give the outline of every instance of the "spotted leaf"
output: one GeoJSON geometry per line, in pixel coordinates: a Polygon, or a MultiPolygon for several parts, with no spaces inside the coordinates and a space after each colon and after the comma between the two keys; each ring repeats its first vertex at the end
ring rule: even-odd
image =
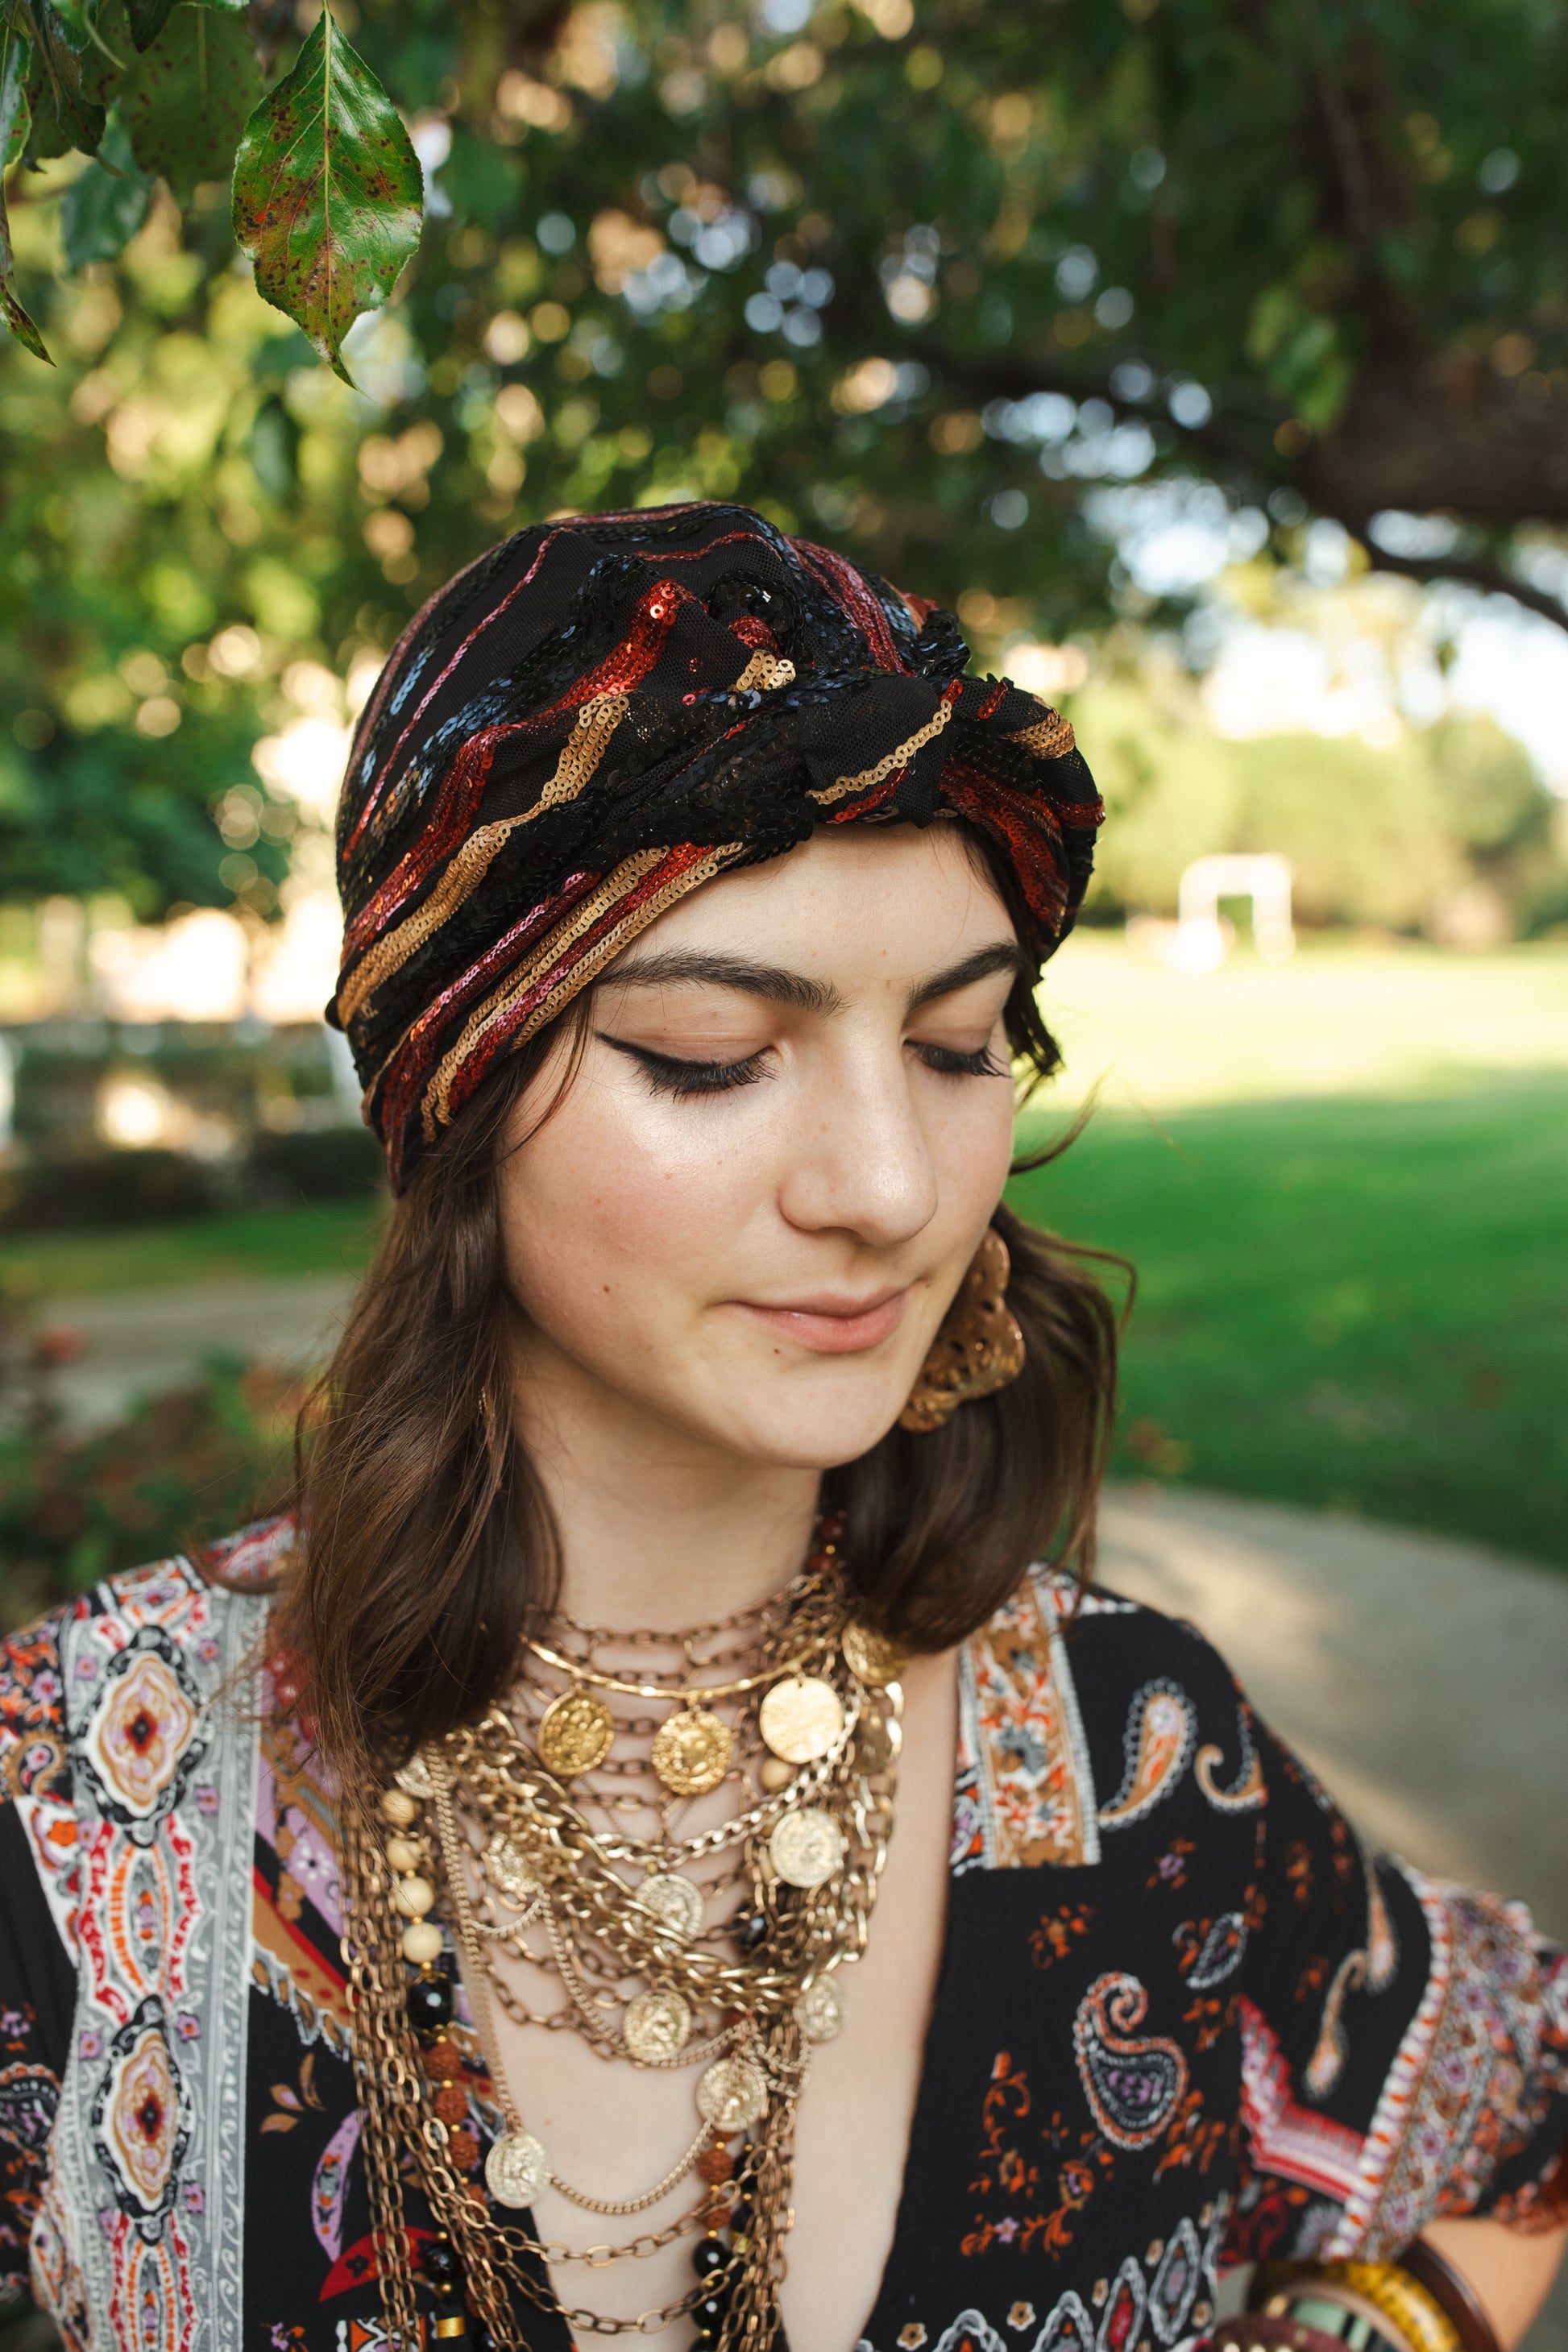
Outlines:
{"type": "Polygon", "coordinates": [[[13,0],[11,15],[14,28],[30,42],[31,53],[26,87],[32,116],[26,151],[30,160],[45,160],[76,151],[95,153],[103,131],[106,109],[93,96],[93,85],[71,27],[50,0],[13,0]]]}
{"type": "MultiPolygon", "coordinates": [[[[7,22],[0,49],[0,157],[10,163],[14,142],[25,135],[27,103],[26,83],[30,61],[28,45],[7,22]]],[[[0,174],[0,310],[12,335],[37,357],[53,364],[37,329],[15,292],[13,254],[3,179],[0,174]]]]}
{"type": "Polygon", "coordinates": [[[242,17],[195,5],[177,5],[153,47],[134,60],[119,86],[119,106],[141,169],[163,175],[177,200],[187,202],[199,182],[223,180],[233,167],[236,147],[262,88],[250,34],[242,17]]]}
{"type": "Polygon", "coordinates": [[[289,77],[264,99],[247,125],[234,170],[234,223],[237,240],[255,262],[257,285],[267,299],[297,322],[340,376],[351,382],[342,360],[342,339],[357,316],[384,304],[405,263],[417,247],[422,215],[423,175],[405,129],[381,86],[324,10],[289,77]]]}

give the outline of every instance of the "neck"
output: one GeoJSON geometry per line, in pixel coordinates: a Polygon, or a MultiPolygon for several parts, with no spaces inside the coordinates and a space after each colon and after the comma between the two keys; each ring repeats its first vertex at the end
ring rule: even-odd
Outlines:
{"type": "Polygon", "coordinates": [[[618,1631],[647,1627],[675,1632],[757,1606],[786,1585],[805,1559],[819,1498],[820,1475],[816,1469],[762,1462],[717,1449],[613,1396],[583,1394],[574,1383],[529,1380],[519,1384],[513,1416],[554,1517],[563,1554],[562,1607],[580,1622],[618,1631]]]}

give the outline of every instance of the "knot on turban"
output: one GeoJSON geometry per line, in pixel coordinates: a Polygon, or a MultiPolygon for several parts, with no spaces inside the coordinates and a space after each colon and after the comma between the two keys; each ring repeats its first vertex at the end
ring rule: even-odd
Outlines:
{"type": "Polygon", "coordinates": [[[346,939],[331,1019],[346,1033],[395,1189],[502,1055],[532,1036],[670,903],[723,870],[784,854],[825,824],[929,821],[948,809],[989,835],[1016,876],[1041,961],[1067,932],[1086,887],[1102,805],[1064,719],[1007,681],[964,677],[969,653],[951,615],[739,507],[702,504],[556,521],[514,534],[447,584],[416,618],[393,651],[359,725],[343,788],[337,838],[346,939]]]}

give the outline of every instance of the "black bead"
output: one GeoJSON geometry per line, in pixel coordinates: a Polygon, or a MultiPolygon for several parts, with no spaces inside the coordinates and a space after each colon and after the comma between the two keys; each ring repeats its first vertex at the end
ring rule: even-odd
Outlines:
{"type": "Polygon", "coordinates": [[[716,2271],[723,2268],[729,2258],[723,2247],[714,2238],[703,2238],[694,2248],[692,2258],[693,2268],[700,2276],[706,2276],[716,2271]]]}
{"type": "Polygon", "coordinates": [[[418,1976],[409,1984],[407,1997],[411,2021],[416,2031],[427,2035],[437,2032],[450,2022],[454,2007],[454,1989],[450,1978],[441,1975],[418,1976]]]}
{"type": "Polygon", "coordinates": [[[762,1944],[768,1935],[770,1924],[766,1914],[759,1910],[739,1915],[731,1922],[731,1934],[733,1940],[742,1950],[753,1951],[762,1944]]]}
{"type": "Polygon", "coordinates": [[[437,2240],[425,2248],[422,2259],[425,2274],[431,2286],[438,2293],[450,2293],[461,2278],[461,2267],[458,2256],[452,2245],[437,2240]]]}
{"type": "Polygon", "coordinates": [[[729,2309],[729,2298],[722,2295],[713,2295],[705,2299],[695,2306],[690,2315],[696,2325],[700,2338],[706,2336],[707,2340],[716,2340],[721,2332],[729,2309]]]}

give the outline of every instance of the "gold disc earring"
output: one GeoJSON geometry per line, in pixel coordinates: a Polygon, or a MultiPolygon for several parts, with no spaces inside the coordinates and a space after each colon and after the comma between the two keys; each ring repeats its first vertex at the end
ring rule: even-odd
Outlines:
{"type": "Polygon", "coordinates": [[[994,1227],[988,1227],[926,1358],[913,1389],[899,1418],[900,1427],[926,1433],[942,1427],[961,1405],[995,1392],[1019,1376],[1026,1350],[1021,1328],[1005,1301],[1011,1264],[1005,1243],[994,1227]]]}

